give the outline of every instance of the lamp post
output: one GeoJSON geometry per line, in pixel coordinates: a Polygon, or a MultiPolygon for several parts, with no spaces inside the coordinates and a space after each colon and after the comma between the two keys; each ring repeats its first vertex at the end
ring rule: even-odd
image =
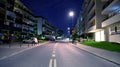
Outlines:
{"type": "MultiPolygon", "coordinates": [[[[72,29],[73,29],[73,19],[74,13],[75,12],[71,11],[70,10],[69,15],[72,19],[72,24],[71,22],[72,26],[72,29]]],[[[72,44],[74,42],[73,35],[73,30],[72,31],[71,29],[72,35],[72,44]]]]}
{"type": "Polygon", "coordinates": [[[69,15],[72,19],[72,27],[73,25],[73,19],[74,13],[75,12],[71,11],[70,10],[69,15]]]}

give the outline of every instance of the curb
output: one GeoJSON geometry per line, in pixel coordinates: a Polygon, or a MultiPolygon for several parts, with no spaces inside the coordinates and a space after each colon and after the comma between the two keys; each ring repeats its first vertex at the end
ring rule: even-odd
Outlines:
{"type": "Polygon", "coordinates": [[[85,49],[80,48],[79,46],[71,44],[74,46],[78,48],[83,51],[87,52],[100,58],[110,62],[119,66],[120,66],[120,63],[118,63],[112,60],[110,60],[105,57],[104,57],[92,52],[85,49]]]}

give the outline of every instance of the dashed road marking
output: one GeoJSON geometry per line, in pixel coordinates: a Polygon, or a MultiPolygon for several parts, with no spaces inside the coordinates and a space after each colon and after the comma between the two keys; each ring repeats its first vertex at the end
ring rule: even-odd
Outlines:
{"type": "Polygon", "coordinates": [[[52,61],[54,60],[50,59],[49,66],[50,67],[52,67],[52,61]]]}
{"type": "Polygon", "coordinates": [[[52,54],[52,57],[56,57],[56,55],[54,54],[52,54]]]}
{"type": "Polygon", "coordinates": [[[57,67],[57,63],[55,58],[54,61],[54,67],[57,67]]]}
{"type": "Polygon", "coordinates": [[[54,54],[55,54],[55,51],[51,52],[54,54]]]}

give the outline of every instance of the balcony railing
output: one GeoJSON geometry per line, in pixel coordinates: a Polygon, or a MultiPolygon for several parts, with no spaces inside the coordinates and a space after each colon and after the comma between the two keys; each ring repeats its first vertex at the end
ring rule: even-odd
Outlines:
{"type": "Polygon", "coordinates": [[[94,26],[91,22],[88,27],[88,28],[92,28],[90,27],[94,26]]]}
{"type": "Polygon", "coordinates": [[[92,14],[90,18],[87,20],[89,21],[96,15],[94,14],[96,13],[92,14]]]}
{"type": "Polygon", "coordinates": [[[7,19],[13,21],[14,21],[14,18],[10,16],[7,16],[7,19]]]}
{"type": "Polygon", "coordinates": [[[93,7],[94,7],[95,3],[94,2],[88,10],[89,13],[90,11],[93,7]]]}
{"type": "Polygon", "coordinates": [[[17,18],[16,17],[15,22],[18,23],[22,24],[22,22],[23,22],[21,18],[17,18]]]}
{"type": "Polygon", "coordinates": [[[13,11],[14,6],[10,4],[7,5],[7,10],[13,11]]]}
{"type": "Polygon", "coordinates": [[[20,12],[15,12],[16,15],[20,17],[24,17],[23,16],[20,12]]]}
{"type": "Polygon", "coordinates": [[[102,9],[103,9],[103,10],[111,4],[114,0],[108,0],[105,4],[102,9]]]}
{"type": "Polygon", "coordinates": [[[114,11],[113,10],[112,14],[104,19],[102,20],[104,21],[116,15],[120,14],[120,9],[118,9],[114,11]]]}

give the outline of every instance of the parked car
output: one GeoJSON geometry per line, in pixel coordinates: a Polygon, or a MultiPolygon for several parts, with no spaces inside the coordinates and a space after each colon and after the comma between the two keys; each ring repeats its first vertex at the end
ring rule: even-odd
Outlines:
{"type": "Polygon", "coordinates": [[[24,39],[23,42],[24,43],[38,43],[38,41],[36,37],[31,37],[33,38],[24,39]]]}
{"type": "Polygon", "coordinates": [[[45,35],[45,38],[46,40],[55,41],[55,36],[49,35],[45,35]]]}

